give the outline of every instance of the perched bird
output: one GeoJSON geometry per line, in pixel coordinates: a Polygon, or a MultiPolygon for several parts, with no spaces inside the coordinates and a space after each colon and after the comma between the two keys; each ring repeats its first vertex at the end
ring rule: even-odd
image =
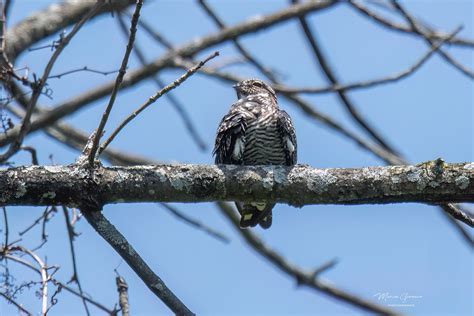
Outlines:
{"type": "MultiPolygon", "coordinates": [[[[266,83],[257,79],[247,79],[234,85],[239,100],[232,105],[227,115],[223,117],[217,131],[214,152],[216,164],[257,165],[294,165],[297,161],[297,144],[295,131],[290,116],[284,111],[279,109],[275,91],[266,83]]],[[[248,203],[235,202],[241,215],[240,228],[253,227],[259,224],[263,228],[268,229],[272,223],[272,210],[275,204],[263,201],[248,203]]]]}

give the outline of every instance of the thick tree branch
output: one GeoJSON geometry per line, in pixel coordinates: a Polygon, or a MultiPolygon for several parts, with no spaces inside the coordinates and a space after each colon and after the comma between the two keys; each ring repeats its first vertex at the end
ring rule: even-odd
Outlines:
{"type": "Polygon", "coordinates": [[[62,205],[79,206],[92,202],[100,205],[125,202],[200,202],[222,200],[252,201],[269,200],[299,206],[310,204],[379,204],[405,202],[440,203],[447,202],[474,202],[474,163],[446,164],[441,159],[413,166],[395,166],[352,169],[317,169],[302,165],[292,167],[274,166],[196,165],[189,164],[122,167],[99,167],[95,169],[93,175],[87,170],[78,165],[60,166],[35,166],[11,168],[0,171],[0,205],[62,205]]]}

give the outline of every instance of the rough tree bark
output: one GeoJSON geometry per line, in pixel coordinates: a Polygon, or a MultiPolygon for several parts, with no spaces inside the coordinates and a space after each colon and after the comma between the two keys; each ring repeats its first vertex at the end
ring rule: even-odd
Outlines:
{"type": "Polygon", "coordinates": [[[80,207],[91,203],[99,206],[112,203],[137,202],[201,202],[221,200],[246,201],[272,200],[297,206],[309,204],[378,204],[402,202],[414,202],[433,203],[474,201],[474,163],[445,164],[441,159],[412,166],[373,167],[356,169],[317,169],[302,165],[292,167],[274,166],[262,166],[250,167],[227,165],[167,165],[120,167],[100,167],[89,169],[77,164],[65,166],[34,166],[11,168],[0,171],[0,205],[64,205],[80,207]]]}

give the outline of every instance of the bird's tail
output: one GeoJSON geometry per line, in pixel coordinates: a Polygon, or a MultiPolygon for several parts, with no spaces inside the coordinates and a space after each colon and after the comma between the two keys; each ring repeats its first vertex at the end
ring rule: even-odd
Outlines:
{"type": "Polygon", "coordinates": [[[272,224],[272,210],[276,203],[259,202],[255,202],[247,203],[235,202],[241,216],[240,226],[241,228],[254,227],[258,224],[264,229],[268,229],[272,224]]]}

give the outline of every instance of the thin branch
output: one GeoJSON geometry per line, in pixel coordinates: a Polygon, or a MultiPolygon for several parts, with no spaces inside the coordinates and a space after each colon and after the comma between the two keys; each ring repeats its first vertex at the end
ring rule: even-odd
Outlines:
{"type": "MultiPolygon", "coordinates": [[[[358,1],[348,0],[347,3],[351,5],[355,10],[379,24],[391,30],[415,36],[418,36],[412,27],[398,24],[387,19],[383,17],[375,12],[364,6],[358,1]]],[[[469,47],[474,47],[474,40],[461,38],[456,37],[449,40],[448,42],[453,45],[456,45],[471,48],[469,47]]],[[[441,40],[449,35],[443,32],[437,31],[430,31],[426,36],[433,40],[441,40]]]]}
{"type": "MultiPolygon", "coordinates": [[[[300,24],[311,48],[316,60],[328,81],[333,85],[338,86],[340,81],[336,76],[330,66],[327,58],[318,44],[315,34],[310,28],[304,16],[300,16],[299,19],[300,24]]],[[[383,138],[359,113],[354,103],[344,91],[336,91],[337,94],[341,102],[345,108],[358,125],[370,135],[376,142],[389,151],[396,154],[398,152],[386,141],[383,138]]],[[[290,0],[294,3],[298,3],[298,0],[290,0]]]]}
{"type": "Polygon", "coordinates": [[[60,79],[64,76],[75,73],[80,72],[89,72],[99,74],[106,76],[118,72],[118,70],[106,71],[101,71],[93,69],[91,69],[86,66],[84,66],[84,67],[67,71],[56,75],[49,76],[48,79],[51,79],[55,78],[60,79]]]}
{"type": "Polygon", "coordinates": [[[6,161],[8,159],[17,152],[21,145],[25,136],[30,128],[30,120],[35,106],[42,92],[44,86],[45,86],[50,73],[57,59],[69,42],[82,27],[104,4],[103,2],[97,2],[91,9],[74,27],[68,35],[61,39],[59,44],[46,66],[43,74],[40,80],[36,84],[33,90],[33,93],[29,103],[26,109],[26,113],[24,117],[22,125],[16,138],[11,144],[8,150],[4,154],[0,155],[0,162],[6,161]]]}
{"type": "MultiPolygon", "coordinates": [[[[401,6],[398,1],[392,0],[391,2],[396,9],[402,14],[416,34],[419,34],[432,48],[435,44],[434,41],[428,37],[418,24],[414,18],[410,14],[410,13],[401,6]]],[[[457,69],[463,74],[467,76],[471,79],[474,79],[474,73],[472,70],[468,69],[464,66],[458,62],[442,49],[439,49],[437,52],[444,60],[453,66],[457,69]]]]}
{"type": "MultiPolygon", "coordinates": [[[[247,61],[255,67],[268,78],[272,81],[276,81],[277,79],[271,70],[270,70],[265,67],[263,67],[261,63],[254,57],[244,49],[237,38],[233,38],[232,41],[237,49],[247,61]]],[[[198,0],[198,2],[210,18],[218,25],[221,30],[225,28],[225,24],[219,18],[210,7],[204,0],[198,0]]]]}
{"type": "Polygon", "coordinates": [[[73,271],[73,275],[69,282],[73,282],[73,281],[77,284],[81,298],[86,314],[86,315],[90,315],[90,313],[86,302],[84,298],[84,295],[79,277],[77,265],[76,255],[74,245],[74,239],[76,235],[73,227],[70,221],[69,216],[68,210],[65,206],[61,206],[63,211],[64,216],[67,230],[72,262],[73,271]]]}
{"type": "Polygon", "coordinates": [[[202,231],[212,237],[226,244],[230,243],[230,239],[222,233],[217,231],[212,228],[207,226],[196,220],[187,216],[180,211],[176,208],[172,206],[167,203],[160,203],[158,204],[167,210],[173,215],[177,218],[190,226],[202,231]]]}
{"type": "MultiPolygon", "coordinates": [[[[8,44],[6,48],[7,54],[11,60],[15,60],[17,56],[36,43],[78,22],[96,5],[96,1],[63,1],[65,2],[54,3],[44,9],[34,13],[16,25],[8,29],[6,36],[6,40],[8,44]]],[[[106,5],[102,6],[100,10],[96,12],[94,16],[96,16],[115,11],[120,11],[124,9],[135,2],[134,0],[112,0],[106,1],[106,5]]]]}
{"type": "Polygon", "coordinates": [[[15,306],[20,312],[25,314],[29,316],[32,316],[33,314],[24,308],[22,305],[15,301],[15,300],[4,293],[0,292],[0,296],[4,297],[7,301],[15,306]]]}
{"type": "MultiPolygon", "coordinates": [[[[63,122],[59,121],[45,128],[44,132],[53,139],[74,149],[79,151],[83,149],[88,139],[89,135],[82,131],[78,130],[63,122]]],[[[136,155],[128,154],[108,147],[102,155],[112,163],[112,164],[117,165],[129,164],[131,161],[134,164],[149,164],[149,160],[143,158],[136,155]]],[[[7,107],[8,111],[15,116],[21,118],[25,115],[21,110],[11,107],[7,107]]],[[[36,110],[40,113],[46,113],[46,110],[38,106],[36,110]]]]}
{"type": "MultiPolygon", "coordinates": [[[[199,134],[197,129],[194,125],[191,118],[185,108],[177,98],[175,98],[173,94],[169,93],[165,95],[168,100],[174,109],[176,110],[183,121],[188,133],[201,150],[203,151],[207,149],[207,145],[206,143],[199,134]]],[[[141,49],[136,44],[134,51],[141,65],[144,66],[147,64],[145,56],[141,49]]],[[[118,13],[118,23],[124,35],[128,37],[128,30],[122,15],[118,13]]],[[[164,82],[163,82],[156,73],[152,78],[154,82],[155,82],[159,89],[163,89],[165,86],[164,82]]]]}
{"type": "Polygon", "coordinates": [[[110,315],[116,315],[116,312],[106,307],[100,303],[78,292],[72,288],[63,283],[62,283],[57,280],[53,278],[51,280],[55,286],[60,286],[65,290],[78,297],[82,300],[84,300],[105,312],[106,313],[110,315]]]}
{"type": "MultiPolygon", "coordinates": [[[[460,235],[463,239],[470,247],[472,249],[474,249],[474,239],[471,235],[466,229],[460,221],[456,220],[454,216],[452,215],[453,211],[460,211],[459,207],[459,205],[447,204],[446,205],[442,205],[440,206],[441,210],[441,212],[446,219],[451,223],[454,228],[460,235]]],[[[474,215],[465,212],[461,212],[465,214],[468,214],[468,216],[474,218],[474,215]]]]}
{"type": "Polygon", "coordinates": [[[252,230],[246,229],[242,230],[239,225],[240,219],[232,207],[228,203],[219,202],[219,206],[225,216],[231,223],[234,228],[242,237],[247,243],[251,247],[260,255],[266,259],[280,270],[294,278],[298,285],[305,286],[349,304],[365,311],[375,313],[379,315],[396,315],[396,312],[372,302],[363,299],[355,295],[339,289],[330,284],[316,278],[313,272],[307,272],[290,262],[280,254],[263,242],[252,230]]]}
{"type": "Polygon", "coordinates": [[[4,233],[5,237],[4,242],[3,251],[0,252],[0,260],[3,259],[4,255],[6,252],[9,246],[9,225],[8,220],[7,211],[5,206],[2,206],[3,215],[4,219],[4,233]]]}
{"type": "Polygon", "coordinates": [[[99,144],[100,139],[102,135],[107,121],[110,113],[114,104],[118,91],[125,75],[130,54],[133,48],[133,46],[137,29],[137,25],[140,15],[140,11],[143,4],[143,0],[137,0],[135,10],[132,19],[131,18],[130,34],[126,49],[119,72],[116,78],[107,107],[103,114],[95,135],[90,153],[88,158],[89,162],[89,165],[93,165],[95,159],[99,144]]]}
{"type": "Polygon", "coordinates": [[[128,316],[130,315],[129,308],[128,289],[128,285],[125,280],[122,276],[117,276],[116,279],[116,283],[117,289],[119,293],[119,303],[121,310],[122,316],[128,316]]]}
{"type": "Polygon", "coordinates": [[[316,268],[311,274],[311,277],[314,279],[318,279],[320,275],[321,275],[325,272],[333,268],[338,264],[339,260],[336,258],[331,260],[330,260],[316,268]]]}
{"type": "Polygon", "coordinates": [[[444,44],[461,31],[462,27],[459,27],[451,33],[445,38],[435,44],[412,65],[408,68],[400,72],[381,78],[356,82],[344,85],[332,85],[327,87],[315,88],[307,87],[309,88],[293,88],[282,86],[273,86],[277,92],[288,93],[306,93],[317,94],[341,91],[347,91],[352,90],[372,88],[377,86],[396,82],[413,74],[424,65],[435,52],[444,44]]]}
{"type": "Polygon", "coordinates": [[[193,67],[188,70],[184,74],[149,98],[146,102],[133,112],[124,120],[120,124],[113,132],[109,137],[102,145],[99,151],[99,154],[110,144],[117,135],[124,127],[144,110],[149,106],[158,100],[159,98],[180,85],[209,61],[219,55],[219,52],[216,51],[205,59],[193,67]]]}
{"type": "Polygon", "coordinates": [[[45,217],[49,216],[50,213],[54,212],[54,210],[52,207],[48,206],[47,206],[40,217],[39,217],[30,225],[22,231],[19,232],[19,235],[22,236],[32,229],[34,227],[40,223],[45,217]]]}
{"type": "Polygon", "coordinates": [[[4,0],[0,0],[0,65],[7,63],[9,63],[8,58],[5,51],[6,43],[5,38],[6,30],[6,26],[7,20],[6,22],[7,10],[7,4],[4,4],[4,0]]]}
{"type": "Polygon", "coordinates": [[[457,207],[453,204],[448,204],[440,206],[444,209],[444,210],[454,218],[470,226],[470,227],[474,227],[474,217],[466,212],[457,207]]]}
{"type": "Polygon", "coordinates": [[[48,281],[50,280],[47,272],[48,268],[42,259],[38,255],[26,248],[18,246],[12,248],[14,248],[23,252],[27,254],[38,264],[39,268],[38,270],[41,276],[41,299],[42,303],[41,308],[41,315],[46,316],[48,308],[48,281]]]}
{"type": "Polygon", "coordinates": [[[83,214],[89,223],[105,241],[117,251],[117,252],[128,264],[142,280],[148,288],[170,308],[175,314],[182,315],[194,315],[179,299],[165,284],[161,278],[155,274],[147,264],[140,256],[121,233],[105,218],[101,211],[96,209],[84,210],[83,208],[83,214]]]}
{"type": "Polygon", "coordinates": [[[20,150],[26,151],[26,152],[30,153],[31,157],[32,165],[37,165],[39,164],[37,156],[37,152],[36,149],[30,146],[24,146],[20,147],[20,150]]]}
{"type": "Polygon", "coordinates": [[[4,9],[3,9],[5,16],[8,16],[13,5],[11,4],[13,4],[13,0],[5,0],[4,3],[4,9]]]}

